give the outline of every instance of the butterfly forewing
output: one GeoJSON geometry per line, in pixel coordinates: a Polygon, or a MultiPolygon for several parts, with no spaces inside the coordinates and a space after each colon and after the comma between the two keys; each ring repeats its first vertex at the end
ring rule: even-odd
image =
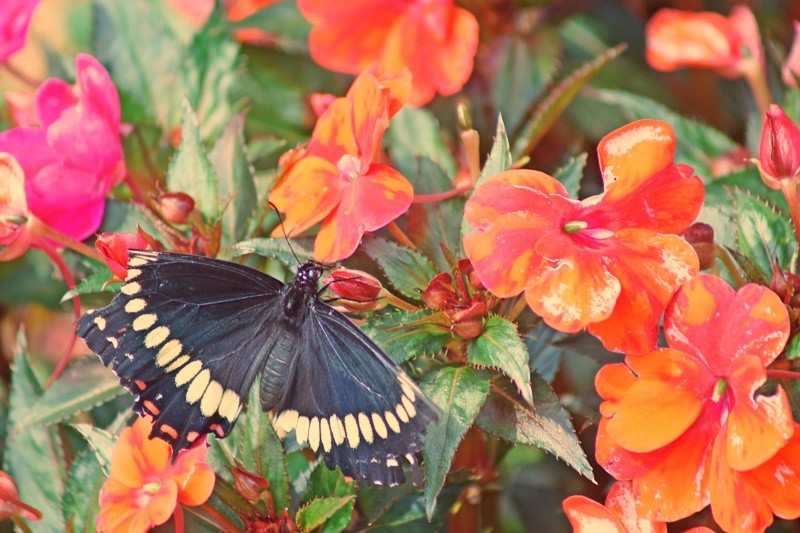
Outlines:
{"type": "Polygon", "coordinates": [[[276,410],[276,424],[286,431],[295,430],[295,437],[301,445],[307,443],[315,452],[324,454],[328,467],[339,466],[346,475],[378,484],[391,485],[404,482],[403,461],[415,461],[412,454],[421,448],[420,438],[429,423],[438,419],[437,410],[421,392],[413,381],[366,336],[344,316],[316,299],[311,303],[309,320],[314,327],[307,327],[301,341],[302,348],[293,362],[288,379],[289,387],[276,410]]]}
{"type": "Polygon", "coordinates": [[[131,251],[127,281],[108,307],[79,318],[78,333],[117,375],[124,386],[138,396],[134,409],[141,414],[150,414],[155,418],[154,434],[172,444],[175,454],[202,434],[212,432],[222,437],[230,431],[267,353],[280,331],[268,327],[280,310],[275,304],[284,285],[276,280],[249,268],[227,262],[174,254],[139,251],[131,251]]]}
{"type": "Polygon", "coordinates": [[[125,284],[107,307],[85,315],[78,320],[78,333],[120,379],[121,384],[137,396],[134,411],[155,417],[153,435],[171,443],[174,456],[206,432],[226,437],[238,417],[258,372],[263,372],[259,390],[263,410],[274,410],[275,423],[325,459],[329,467],[339,466],[345,474],[370,483],[391,485],[404,482],[403,459],[414,464],[414,453],[420,449],[420,438],[429,423],[438,419],[437,410],[407,375],[346,317],[319,300],[316,285],[322,267],[312,263],[302,264],[294,281],[288,285],[249,267],[202,257],[161,252],[131,250],[125,284]]]}

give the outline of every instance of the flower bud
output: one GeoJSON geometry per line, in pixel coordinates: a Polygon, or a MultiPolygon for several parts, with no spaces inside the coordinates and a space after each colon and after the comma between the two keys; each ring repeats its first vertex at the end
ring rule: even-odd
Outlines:
{"type": "Polygon", "coordinates": [[[386,305],[381,282],[373,276],[363,271],[341,268],[331,272],[323,281],[333,293],[341,298],[336,303],[351,312],[362,312],[380,309],[386,305]]]}
{"type": "Polygon", "coordinates": [[[482,334],[483,330],[483,318],[487,311],[486,304],[481,301],[475,301],[468,308],[449,313],[452,320],[451,330],[462,339],[469,340],[476,338],[482,334]]]}
{"type": "Polygon", "coordinates": [[[192,197],[182,192],[166,192],[158,195],[157,200],[162,215],[165,220],[172,223],[181,224],[185,223],[194,209],[194,201],[192,197]]]}
{"type": "Polygon", "coordinates": [[[800,129],[785,113],[778,105],[772,104],[766,114],[763,126],[759,150],[759,168],[763,180],[770,188],[780,189],[780,180],[797,178],[800,173],[800,129]]]}
{"type": "Polygon", "coordinates": [[[455,289],[452,283],[452,278],[450,274],[446,272],[441,272],[434,277],[429,283],[425,290],[421,294],[421,298],[423,302],[428,308],[437,309],[447,309],[455,306],[458,302],[455,293],[455,289]]]}
{"type": "Polygon", "coordinates": [[[233,477],[236,490],[242,497],[251,502],[254,502],[260,499],[263,493],[269,490],[270,485],[268,480],[252,472],[245,470],[238,466],[230,468],[233,477]]]}
{"type": "Polygon", "coordinates": [[[683,238],[694,248],[698,256],[701,271],[713,267],[715,257],[714,236],[714,228],[707,224],[698,222],[693,224],[684,230],[682,234],[683,238]]]}
{"type": "Polygon", "coordinates": [[[146,249],[148,243],[137,233],[101,233],[97,238],[95,245],[98,250],[111,270],[115,278],[123,280],[127,277],[128,249],[146,249]]]}

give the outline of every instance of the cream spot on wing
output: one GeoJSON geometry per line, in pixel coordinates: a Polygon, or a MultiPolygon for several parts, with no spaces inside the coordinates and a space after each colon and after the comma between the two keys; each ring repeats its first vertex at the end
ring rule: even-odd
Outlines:
{"type": "Polygon", "coordinates": [[[203,395],[210,381],[210,372],[208,369],[204,369],[193,379],[186,393],[186,400],[188,403],[193,404],[199,400],[203,395]]]}
{"type": "Polygon", "coordinates": [[[348,414],[344,420],[344,424],[348,442],[348,445],[353,449],[357,448],[360,442],[360,439],[358,425],[355,418],[352,414],[348,414]]]}
{"type": "Polygon", "coordinates": [[[179,371],[175,377],[175,383],[177,387],[181,387],[193,379],[202,369],[202,362],[198,360],[195,360],[185,366],[179,371]]]}
{"type": "Polygon", "coordinates": [[[149,260],[139,257],[134,257],[128,261],[128,266],[135,267],[137,267],[145,265],[149,262],[149,260]]]}
{"type": "Polygon", "coordinates": [[[294,429],[296,425],[298,420],[299,414],[296,410],[286,410],[281,413],[278,417],[276,421],[276,425],[280,428],[287,433],[294,429]]]}
{"type": "Polygon", "coordinates": [[[297,443],[302,445],[308,440],[308,436],[310,424],[309,418],[304,416],[300,416],[295,427],[297,443]]]}
{"type": "Polygon", "coordinates": [[[346,437],[346,434],[344,426],[341,420],[335,415],[330,416],[330,426],[332,435],[336,444],[339,445],[343,444],[346,437]]]}
{"type": "Polygon", "coordinates": [[[121,287],[120,292],[126,295],[131,296],[137,294],[141,289],[141,285],[137,282],[131,282],[126,284],[121,287]]]}
{"type": "Polygon", "coordinates": [[[125,304],[124,309],[127,313],[138,313],[142,311],[146,306],[146,301],[142,298],[136,298],[129,301],[125,304]]]}
{"type": "Polygon", "coordinates": [[[221,402],[224,391],[223,387],[219,382],[212,380],[208,385],[202,397],[200,406],[201,412],[204,416],[209,417],[215,414],[217,411],[221,402]]]}
{"type": "Polygon", "coordinates": [[[320,426],[318,417],[313,417],[310,421],[308,438],[311,449],[316,452],[319,447],[320,441],[320,426]]]}
{"type": "Polygon", "coordinates": [[[190,355],[183,355],[177,359],[173,362],[166,368],[166,373],[170,373],[176,370],[181,367],[185,364],[190,360],[190,355]]]}
{"type": "Polygon", "coordinates": [[[372,423],[374,427],[375,431],[381,438],[385,439],[388,435],[388,431],[386,426],[381,416],[377,413],[372,413],[371,418],[372,423]]]}
{"type": "Polygon", "coordinates": [[[410,418],[416,417],[416,410],[411,400],[407,397],[403,395],[402,402],[404,407],[410,418]]]}
{"type": "Polygon", "coordinates": [[[145,338],[145,342],[144,343],[147,348],[154,348],[162,343],[166,340],[169,335],[170,331],[168,327],[164,326],[159,326],[149,332],[145,338]]]}
{"type": "Polygon", "coordinates": [[[323,448],[325,452],[329,452],[332,446],[332,436],[330,426],[327,418],[322,418],[320,421],[320,438],[323,448]]]}
{"type": "Polygon", "coordinates": [[[180,353],[183,347],[181,342],[177,339],[172,339],[163,345],[157,354],[155,359],[156,365],[163,367],[173,361],[180,353]]]}
{"type": "Polygon", "coordinates": [[[391,411],[387,411],[384,413],[384,417],[387,423],[392,430],[396,433],[400,433],[401,429],[400,424],[395,415],[391,411]]]}
{"type": "Polygon", "coordinates": [[[230,422],[233,422],[237,418],[240,407],[240,398],[238,394],[231,389],[227,389],[222,396],[218,411],[221,416],[230,422]]]}
{"type": "Polygon", "coordinates": [[[409,417],[402,404],[398,404],[395,409],[399,419],[404,423],[406,423],[409,421],[409,417]]]}
{"type": "Polygon", "coordinates": [[[142,272],[140,269],[130,268],[127,270],[127,274],[125,280],[126,281],[128,281],[133,279],[139,276],[142,272]]]}
{"type": "Polygon", "coordinates": [[[373,430],[370,424],[369,418],[363,413],[358,413],[358,419],[359,427],[363,436],[364,440],[368,443],[372,443],[374,439],[373,430]]]}
{"type": "Polygon", "coordinates": [[[94,323],[100,331],[103,331],[106,327],[107,324],[105,319],[103,317],[97,316],[93,321],[94,323]]]}
{"type": "Polygon", "coordinates": [[[133,327],[134,331],[141,331],[146,330],[153,326],[157,319],[157,315],[152,313],[148,314],[144,314],[137,317],[133,322],[133,327]]]}
{"type": "Polygon", "coordinates": [[[115,350],[119,347],[119,342],[117,338],[109,336],[110,337],[106,337],[106,340],[112,345],[115,350]]]}

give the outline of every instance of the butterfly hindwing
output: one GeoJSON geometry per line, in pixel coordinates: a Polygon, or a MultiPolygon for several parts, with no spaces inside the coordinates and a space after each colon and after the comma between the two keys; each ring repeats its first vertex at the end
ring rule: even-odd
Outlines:
{"type": "Polygon", "coordinates": [[[175,454],[202,434],[213,432],[222,438],[232,428],[252,385],[280,331],[269,326],[280,312],[280,306],[276,304],[284,287],[282,283],[257,271],[234,263],[163,252],[131,251],[126,283],[108,306],[78,320],[78,333],[118,376],[125,387],[138,396],[134,409],[137,413],[153,415],[155,421],[153,434],[172,444],[175,454]]]}
{"type": "MultiPolygon", "coordinates": [[[[329,468],[339,466],[345,475],[378,484],[392,485],[404,482],[403,461],[415,462],[413,454],[421,448],[420,438],[428,424],[438,419],[438,409],[421,393],[416,384],[363,333],[344,316],[316,299],[307,318],[311,325],[304,328],[305,334],[299,342],[287,379],[287,386],[276,410],[276,424],[286,431],[294,430],[299,444],[308,443],[314,452],[323,455],[329,468]]],[[[270,372],[268,363],[265,377],[270,372]]]]}

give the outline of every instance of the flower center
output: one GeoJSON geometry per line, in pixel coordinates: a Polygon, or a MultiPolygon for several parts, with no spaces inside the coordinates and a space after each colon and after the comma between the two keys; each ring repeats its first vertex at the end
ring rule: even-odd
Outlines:
{"type": "Polygon", "coordinates": [[[579,233],[583,236],[598,240],[608,239],[614,235],[613,231],[603,228],[589,228],[587,221],[576,220],[570,221],[564,224],[563,229],[566,234],[575,234],[579,233]]]}
{"type": "Polygon", "coordinates": [[[563,229],[567,234],[573,234],[585,229],[589,226],[585,221],[571,221],[564,224],[563,229]]]}
{"type": "Polygon", "coordinates": [[[362,173],[362,164],[360,158],[350,154],[344,154],[337,163],[337,167],[341,174],[353,181],[359,177],[362,173]]]}
{"type": "Polygon", "coordinates": [[[721,378],[715,383],[712,396],[712,401],[716,403],[720,400],[725,393],[727,389],[728,385],[727,381],[723,378],[721,378]]]}
{"type": "Polygon", "coordinates": [[[159,480],[155,482],[147,483],[143,486],[143,488],[147,493],[152,494],[156,494],[160,489],[162,484],[159,480]]]}

